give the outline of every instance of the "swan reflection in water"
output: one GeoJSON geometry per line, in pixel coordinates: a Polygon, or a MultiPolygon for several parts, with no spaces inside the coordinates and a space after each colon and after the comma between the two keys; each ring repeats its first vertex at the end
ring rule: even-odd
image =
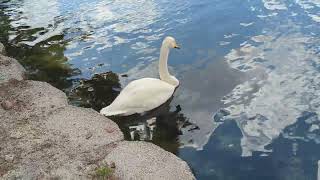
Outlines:
{"type": "MultiPolygon", "coordinates": [[[[143,114],[136,114],[129,116],[120,117],[114,116],[109,118],[117,123],[124,134],[126,140],[140,140],[152,142],[173,153],[178,153],[178,149],[180,146],[179,139],[179,135],[186,131],[194,131],[199,129],[196,125],[189,122],[185,115],[181,113],[182,108],[179,104],[175,107],[171,107],[170,104],[173,98],[172,96],[168,101],[159,107],[143,114]]],[[[103,107],[111,103],[118,95],[121,89],[118,75],[112,72],[107,72],[100,74],[96,74],[90,79],[81,79],[74,89],[70,92],[69,96],[72,103],[84,107],[90,107],[98,111],[103,107]]]]}
{"type": "Polygon", "coordinates": [[[153,139],[153,133],[156,127],[156,118],[154,117],[152,118],[147,120],[142,124],[135,125],[129,126],[129,128],[130,136],[131,140],[135,140],[152,141],[153,139]]]}
{"type": "Polygon", "coordinates": [[[173,153],[177,153],[180,146],[179,137],[185,130],[190,131],[199,129],[195,124],[191,124],[185,116],[181,112],[181,106],[176,106],[173,110],[170,106],[171,98],[166,103],[159,107],[153,110],[142,115],[135,115],[124,117],[110,117],[119,125],[121,129],[125,134],[126,139],[135,140],[151,141],[156,144],[173,153]]]}

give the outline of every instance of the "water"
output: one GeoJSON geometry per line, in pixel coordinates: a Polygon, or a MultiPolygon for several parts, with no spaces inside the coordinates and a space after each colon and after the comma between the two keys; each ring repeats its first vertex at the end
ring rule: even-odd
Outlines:
{"type": "Polygon", "coordinates": [[[308,180],[317,178],[318,161],[320,157],[320,121],[318,115],[320,111],[319,69],[320,65],[320,0],[235,0],[231,1],[211,0],[179,0],[175,1],[163,0],[159,1],[147,0],[76,0],[9,0],[0,2],[0,41],[6,44],[9,55],[16,57],[28,70],[30,78],[46,81],[65,91],[73,104],[98,110],[110,103],[128,82],[141,77],[157,77],[157,62],[161,40],[168,35],[173,35],[182,47],[181,51],[172,50],[169,61],[171,71],[180,81],[181,85],[170,102],[143,116],[132,116],[125,118],[113,118],[124,132],[127,139],[150,141],[174,153],[188,162],[198,179],[246,180],[251,179],[287,179],[308,180]]]}

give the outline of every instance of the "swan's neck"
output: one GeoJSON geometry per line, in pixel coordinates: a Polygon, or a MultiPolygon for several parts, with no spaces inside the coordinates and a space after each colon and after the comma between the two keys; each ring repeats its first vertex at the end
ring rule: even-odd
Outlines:
{"type": "Polygon", "coordinates": [[[178,86],[179,84],[179,82],[174,76],[170,75],[169,71],[168,70],[168,65],[167,63],[170,49],[169,48],[166,44],[163,44],[160,51],[159,65],[159,69],[160,79],[174,86],[178,86]]]}

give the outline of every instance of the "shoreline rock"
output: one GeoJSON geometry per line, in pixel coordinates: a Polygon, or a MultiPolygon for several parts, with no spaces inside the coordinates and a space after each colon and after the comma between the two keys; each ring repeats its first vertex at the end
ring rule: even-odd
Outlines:
{"type": "Polygon", "coordinates": [[[193,175],[190,170],[186,162],[182,161],[178,157],[171,153],[163,150],[157,146],[153,144],[140,141],[124,141],[119,143],[115,150],[108,154],[104,160],[105,162],[109,163],[113,162],[115,167],[117,167],[115,173],[122,179],[155,179],[172,180],[181,179],[186,180],[190,180],[194,179],[193,175]]]}
{"type": "Polygon", "coordinates": [[[14,59],[0,54],[0,83],[8,82],[11,79],[15,79],[20,81],[24,79],[25,79],[25,70],[18,61],[14,59]]]}
{"type": "Polygon", "coordinates": [[[6,55],[6,53],[4,45],[1,43],[0,44],[0,54],[5,55],[6,55]]]}
{"type": "MultiPolygon", "coordinates": [[[[121,179],[195,179],[189,167],[183,160],[153,144],[145,142],[132,142],[124,141],[124,136],[117,124],[92,109],[76,107],[69,105],[65,93],[44,82],[25,80],[25,70],[15,59],[0,55],[0,107],[0,179],[91,179],[95,177],[96,169],[108,163],[112,165],[113,177],[121,179]]],[[[0,53],[4,52],[1,48],[0,42],[0,53]]]]}

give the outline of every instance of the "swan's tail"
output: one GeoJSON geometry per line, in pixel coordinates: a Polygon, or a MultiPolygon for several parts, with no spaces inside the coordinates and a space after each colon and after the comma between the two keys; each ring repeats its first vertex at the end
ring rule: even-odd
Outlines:
{"type": "Polygon", "coordinates": [[[100,110],[100,114],[103,114],[105,116],[112,116],[125,114],[125,111],[121,110],[112,110],[111,106],[108,106],[100,110]]]}

